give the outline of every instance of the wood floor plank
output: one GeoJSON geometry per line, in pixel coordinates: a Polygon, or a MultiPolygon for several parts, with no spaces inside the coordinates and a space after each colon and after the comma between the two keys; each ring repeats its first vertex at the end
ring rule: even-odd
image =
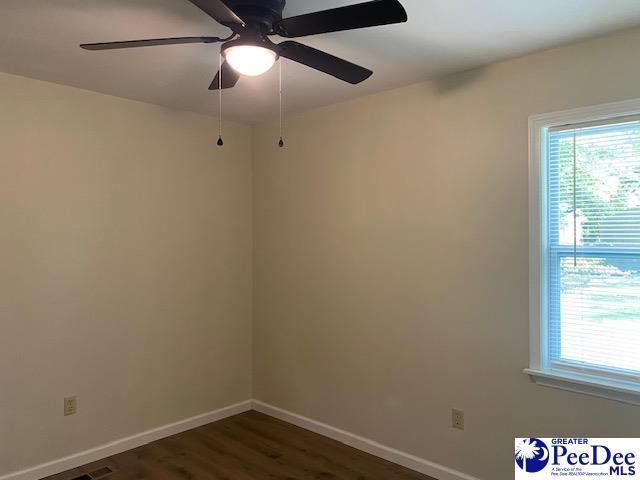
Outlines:
{"type": "Polygon", "coordinates": [[[293,438],[297,442],[303,441],[305,451],[308,455],[323,456],[332,462],[343,466],[347,465],[354,469],[360,469],[375,478],[387,478],[407,480],[423,480],[427,477],[388,461],[374,457],[357,449],[350,447],[326,437],[263,414],[253,411],[242,417],[233,417],[226,420],[242,422],[259,432],[263,436],[273,438],[283,446],[288,444],[293,438]],[[377,461],[371,462],[372,458],[377,461]]]}
{"type": "Polygon", "coordinates": [[[317,478],[324,478],[328,480],[348,480],[321,466],[309,461],[305,463],[292,461],[282,458],[287,455],[282,449],[270,444],[263,438],[251,437],[232,425],[223,426],[217,431],[210,430],[203,433],[209,437],[228,444],[237,454],[240,461],[270,473],[278,478],[294,478],[302,480],[313,480],[317,478]]]}
{"type": "Polygon", "coordinates": [[[260,452],[271,461],[290,471],[297,478],[322,478],[342,480],[352,480],[362,478],[357,471],[339,464],[322,455],[310,455],[301,443],[291,440],[287,442],[279,442],[267,436],[261,434],[241,423],[233,421],[233,423],[226,426],[228,436],[260,452]]]}
{"type": "Polygon", "coordinates": [[[258,426],[254,418],[247,422],[247,419],[232,419],[243,434],[242,438],[249,442],[255,439],[270,442],[278,451],[281,457],[277,460],[290,465],[305,465],[324,471],[328,471],[338,478],[345,480],[349,480],[366,478],[372,474],[376,474],[386,478],[387,470],[384,465],[376,463],[372,464],[367,461],[364,466],[357,455],[361,452],[339,443],[339,448],[333,452],[324,448],[314,448],[315,435],[302,429],[294,432],[295,427],[286,424],[282,425],[275,422],[265,422],[263,426],[258,426]],[[298,435],[303,433],[312,435],[298,435]]]}
{"type": "Polygon", "coordinates": [[[328,438],[255,411],[250,411],[148,444],[144,446],[42,480],[70,480],[107,466],[114,472],[98,480],[435,480],[429,477],[358,450],[328,438]]]}

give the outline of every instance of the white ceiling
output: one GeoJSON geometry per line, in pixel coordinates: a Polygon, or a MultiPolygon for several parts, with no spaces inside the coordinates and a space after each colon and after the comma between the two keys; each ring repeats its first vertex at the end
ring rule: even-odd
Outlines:
{"type": "MultiPolygon", "coordinates": [[[[303,42],[372,69],[375,75],[361,85],[353,86],[289,61],[284,64],[286,110],[295,111],[412,83],[444,73],[472,68],[503,58],[626,27],[640,23],[640,0],[402,0],[409,15],[409,23],[303,38],[303,42]]],[[[36,78],[157,104],[216,115],[217,95],[206,90],[217,70],[217,46],[200,44],[153,47],[115,51],[89,52],[77,48],[80,43],[178,36],[225,35],[227,31],[186,0],[0,0],[0,71],[36,78]]],[[[266,75],[256,78],[242,78],[235,89],[225,91],[225,111],[227,116],[240,121],[259,121],[277,113],[277,71],[275,67],[266,75]]],[[[355,3],[360,0],[288,0],[285,17],[355,3]]]]}

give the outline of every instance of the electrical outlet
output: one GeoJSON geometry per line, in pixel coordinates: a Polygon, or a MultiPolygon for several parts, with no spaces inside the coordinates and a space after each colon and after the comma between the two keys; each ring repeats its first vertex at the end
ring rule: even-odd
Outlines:
{"type": "Polygon", "coordinates": [[[73,415],[77,413],[77,398],[78,397],[75,396],[71,397],[65,397],[64,400],[64,415],[66,416],[73,415]]]}
{"type": "Polygon", "coordinates": [[[452,427],[457,429],[464,430],[464,411],[462,410],[456,409],[452,409],[452,427]]]}

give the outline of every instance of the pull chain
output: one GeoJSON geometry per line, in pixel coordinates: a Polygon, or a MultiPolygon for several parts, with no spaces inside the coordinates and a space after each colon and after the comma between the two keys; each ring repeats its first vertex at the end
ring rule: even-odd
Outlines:
{"type": "Polygon", "coordinates": [[[573,136],[573,241],[573,245],[574,267],[577,267],[577,194],[576,190],[577,184],[577,164],[576,141],[576,133],[574,129],[573,136]]]}
{"type": "Polygon", "coordinates": [[[279,130],[280,136],[278,144],[279,148],[284,148],[283,132],[282,111],[283,110],[282,105],[283,92],[282,91],[282,67],[283,61],[281,58],[279,61],[279,130]]]}
{"type": "Polygon", "coordinates": [[[223,114],[222,107],[222,51],[219,54],[219,67],[218,76],[219,108],[219,138],[217,142],[217,146],[223,146],[224,144],[222,137],[222,112],[223,114]]]}

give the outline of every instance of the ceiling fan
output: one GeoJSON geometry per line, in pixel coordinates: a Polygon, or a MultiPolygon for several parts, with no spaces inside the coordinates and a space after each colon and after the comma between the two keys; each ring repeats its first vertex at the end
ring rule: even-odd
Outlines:
{"type": "Polygon", "coordinates": [[[357,84],[369,78],[373,71],[303,44],[289,40],[276,44],[268,38],[275,35],[286,38],[294,38],[317,34],[406,22],[407,18],[406,11],[398,0],[377,0],[286,18],[281,17],[287,0],[188,0],[222,25],[231,29],[232,33],[226,38],[206,36],[155,39],[85,44],[80,46],[87,50],[104,50],[151,46],[196,43],[222,43],[221,50],[224,61],[209,89],[213,90],[235,87],[240,75],[259,76],[269,70],[280,56],[323,72],[351,84],[357,84]]]}

